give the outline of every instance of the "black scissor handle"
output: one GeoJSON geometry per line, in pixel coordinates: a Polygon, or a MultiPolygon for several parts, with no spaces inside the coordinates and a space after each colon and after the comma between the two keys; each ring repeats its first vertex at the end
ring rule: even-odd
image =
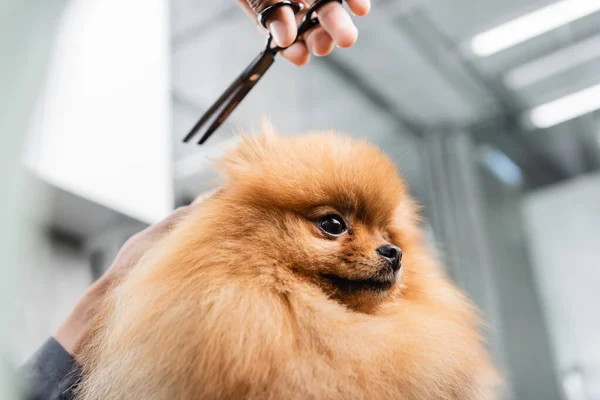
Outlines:
{"type": "Polygon", "coordinates": [[[317,17],[313,17],[313,14],[319,9],[327,4],[335,1],[339,3],[339,4],[343,4],[343,0],[316,0],[309,8],[306,13],[298,29],[297,37],[300,37],[308,31],[320,23],[317,17]]]}
{"type": "MultiPolygon", "coordinates": [[[[329,3],[334,1],[342,4],[344,0],[317,0],[310,6],[298,28],[297,37],[301,36],[314,27],[319,24],[318,18],[312,16],[320,8],[329,3]]],[[[267,7],[258,14],[258,21],[265,29],[269,29],[266,25],[273,12],[282,7],[291,7],[294,13],[297,14],[304,10],[304,4],[302,3],[291,0],[284,0],[267,7]]]]}
{"type": "Polygon", "coordinates": [[[282,7],[288,6],[292,8],[294,14],[298,14],[300,12],[304,9],[304,5],[305,4],[290,0],[284,0],[280,2],[267,7],[260,12],[257,17],[259,24],[263,26],[264,28],[268,30],[267,23],[273,12],[282,7]]]}

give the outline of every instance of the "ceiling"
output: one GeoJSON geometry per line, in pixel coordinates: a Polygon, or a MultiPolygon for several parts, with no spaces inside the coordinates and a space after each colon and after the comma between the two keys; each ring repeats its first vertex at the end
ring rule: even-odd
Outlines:
{"type": "Polygon", "coordinates": [[[264,41],[255,26],[234,1],[172,0],[172,76],[176,149],[185,187],[195,188],[205,180],[206,156],[218,153],[221,139],[227,139],[236,128],[256,127],[263,115],[269,116],[280,130],[289,133],[300,133],[306,130],[332,128],[374,141],[397,158],[400,169],[410,178],[418,181],[420,140],[424,135],[449,129],[464,129],[473,132],[478,139],[498,147],[518,164],[530,178],[533,186],[543,185],[600,168],[600,125],[598,115],[590,114],[543,131],[525,128],[520,122],[522,113],[527,109],[600,82],[600,11],[486,58],[474,56],[466,45],[473,36],[496,25],[551,3],[547,0],[374,0],[371,15],[356,20],[360,34],[357,44],[349,50],[336,49],[331,56],[314,60],[307,67],[297,68],[280,59],[236,111],[208,147],[185,146],[179,142],[201,114],[260,51],[264,41]]]}

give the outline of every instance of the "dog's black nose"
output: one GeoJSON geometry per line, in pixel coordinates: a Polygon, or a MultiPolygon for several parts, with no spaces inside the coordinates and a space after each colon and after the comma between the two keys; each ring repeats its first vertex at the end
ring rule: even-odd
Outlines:
{"type": "Polygon", "coordinates": [[[393,270],[396,271],[400,269],[400,263],[402,256],[402,252],[400,248],[396,246],[388,244],[389,245],[384,245],[380,247],[376,250],[378,254],[385,258],[391,265],[393,270]]]}

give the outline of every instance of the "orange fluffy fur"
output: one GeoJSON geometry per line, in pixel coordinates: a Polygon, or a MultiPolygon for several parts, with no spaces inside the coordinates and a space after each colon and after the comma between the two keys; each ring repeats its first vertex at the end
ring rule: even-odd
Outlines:
{"type": "Polygon", "coordinates": [[[374,146],[330,133],[317,133],[291,138],[268,133],[256,138],[245,138],[218,163],[225,179],[219,193],[196,207],[156,246],[110,294],[81,357],[84,376],[79,388],[78,400],[158,399],[494,399],[498,378],[482,343],[477,312],[465,296],[449,282],[424,241],[416,209],[392,163],[374,146]],[[380,266],[376,247],[389,241],[403,250],[402,266],[390,290],[346,292],[322,277],[327,273],[349,279],[363,279],[373,275],[380,266]],[[325,237],[315,222],[321,215],[333,213],[341,215],[348,221],[349,232],[337,238],[325,237]]]}

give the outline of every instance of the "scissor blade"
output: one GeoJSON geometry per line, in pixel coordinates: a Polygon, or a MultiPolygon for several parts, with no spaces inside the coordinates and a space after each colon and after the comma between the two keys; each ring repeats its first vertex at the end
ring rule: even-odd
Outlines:
{"type": "Polygon", "coordinates": [[[202,138],[199,143],[203,143],[228,117],[242,100],[261,78],[268,69],[274,62],[274,54],[269,51],[264,51],[256,57],[253,61],[206,112],[184,139],[184,142],[188,142],[208,121],[214,118],[213,122],[202,138]],[[215,118],[216,112],[218,114],[215,118]]]}
{"type": "Polygon", "coordinates": [[[205,113],[198,121],[184,139],[183,142],[188,142],[201,128],[219,108],[221,108],[226,101],[230,97],[242,87],[243,83],[242,76],[239,76],[226,90],[217,100],[205,113]]]}
{"type": "Polygon", "coordinates": [[[253,85],[249,87],[241,87],[229,98],[227,102],[223,104],[218,115],[213,120],[209,127],[198,142],[198,144],[203,144],[222,124],[234,110],[238,106],[241,101],[249,92],[253,85]]]}
{"type": "Polygon", "coordinates": [[[197,144],[203,144],[222,124],[237,107],[250,91],[256,84],[260,79],[262,75],[252,82],[249,82],[230,97],[228,102],[224,104],[224,106],[219,114],[207,130],[197,144]]]}

